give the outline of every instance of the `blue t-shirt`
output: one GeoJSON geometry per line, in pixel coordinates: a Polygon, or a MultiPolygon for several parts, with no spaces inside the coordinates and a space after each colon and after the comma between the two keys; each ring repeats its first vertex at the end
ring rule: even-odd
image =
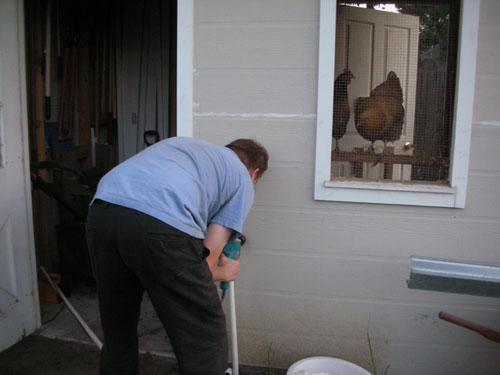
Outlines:
{"type": "Polygon", "coordinates": [[[194,138],[182,137],[173,137],[156,143],[118,165],[101,178],[94,198],[137,210],[154,217],[196,238],[204,238],[209,223],[214,222],[241,234],[243,224],[253,203],[254,195],[254,187],[247,168],[233,151],[225,147],[194,138]]]}

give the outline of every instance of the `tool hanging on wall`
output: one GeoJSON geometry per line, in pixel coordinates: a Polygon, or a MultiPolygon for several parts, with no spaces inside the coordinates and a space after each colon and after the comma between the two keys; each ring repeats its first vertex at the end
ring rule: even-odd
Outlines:
{"type": "Polygon", "coordinates": [[[114,31],[116,28],[114,21],[110,25],[110,40],[109,71],[109,90],[108,109],[110,118],[108,122],[107,142],[111,145],[115,144],[117,136],[117,110],[116,87],[116,36],[114,31]]]}
{"type": "MultiPolygon", "coordinates": [[[[101,87],[99,110],[101,115],[103,115],[101,121],[102,125],[106,123],[107,113],[108,112],[107,108],[108,88],[109,82],[108,78],[109,68],[108,63],[109,65],[109,31],[107,26],[105,24],[102,31],[102,50],[101,61],[102,63],[100,68],[101,70],[101,76],[100,89],[101,87]]],[[[99,140],[98,138],[98,143],[102,143],[99,140]]]]}
{"type": "MultiPolygon", "coordinates": [[[[104,144],[108,142],[111,131],[112,113],[112,95],[114,95],[114,91],[112,87],[114,83],[112,75],[114,75],[113,42],[113,34],[110,26],[105,23],[101,23],[96,27],[98,28],[95,32],[95,53],[94,76],[94,131],[96,144],[104,144]]],[[[108,8],[105,12],[109,12],[108,8]]]]}
{"type": "MultiPolygon", "coordinates": [[[[136,142],[136,148],[135,152],[139,152],[143,147],[140,142],[140,137],[141,131],[144,127],[146,116],[142,114],[147,114],[147,109],[142,107],[143,99],[147,104],[147,94],[148,74],[149,68],[148,59],[144,52],[150,52],[145,46],[146,41],[150,40],[146,34],[148,24],[146,20],[147,15],[145,10],[150,8],[150,3],[143,3],[142,12],[142,17],[140,37],[140,49],[139,54],[140,54],[138,71],[139,73],[138,79],[137,102],[137,109],[136,142]]],[[[146,136],[143,132],[144,143],[146,143],[146,136]]]]}
{"type": "Polygon", "coordinates": [[[95,49],[94,72],[94,136],[95,140],[91,142],[97,145],[99,137],[100,109],[99,101],[100,93],[100,68],[99,70],[100,62],[99,64],[100,58],[100,38],[99,34],[95,34],[95,49]]]}
{"type": "Polygon", "coordinates": [[[45,38],[46,36],[45,45],[45,52],[44,50],[45,58],[45,119],[51,119],[51,91],[50,93],[51,85],[51,10],[51,0],[47,0],[46,7],[46,31],[45,38]]]}
{"type": "Polygon", "coordinates": [[[60,4],[59,0],[56,0],[56,27],[57,49],[57,72],[58,76],[62,76],[62,63],[61,44],[60,23],[60,4]]]}
{"type": "Polygon", "coordinates": [[[64,53],[63,74],[62,78],[58,126],[58,141],[64,141],[71,140],[73,137],[74,110],[76,69],[76,48],[77,42],[75,34],[67,37],[68,41],[64,49],[64,53]],[[64,128],[64,118],[66,106],[66,98],[69,94],[68,122],[66,132],[64,128]],[[69,79],[69,93],[66,92],[68,83],[69,79]]]}
{"type": "Polygon", "coordinates": [[[158,82],[156,86],[155,101],[155,130],[148,130],[144,131],[144,141],[146,145],[146,147],[148,147],[157,142],[160,140],[160,135],[158,130],[159,128],[159,118],[158,97],[158,82]]]}

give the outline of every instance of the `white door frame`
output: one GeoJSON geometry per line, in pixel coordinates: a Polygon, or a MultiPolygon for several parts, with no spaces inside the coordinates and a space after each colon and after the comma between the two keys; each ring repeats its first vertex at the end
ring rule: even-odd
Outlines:
{"type": "Polygon", "coordinates": [[[1,190],[3,206],[0,218],[0,242],[3,258],[0,264],[1,280],[0,326],[2,334],[0,338],[0,351],[7,348],[31,333],[41,326],[40,308],[38,295],[31,194],[29,146],[27,111],[27,100],[25,54],[24,2],[15,0],[2,0],[0,8],[0,138],[2,157],[0,168],[1,190]]]}

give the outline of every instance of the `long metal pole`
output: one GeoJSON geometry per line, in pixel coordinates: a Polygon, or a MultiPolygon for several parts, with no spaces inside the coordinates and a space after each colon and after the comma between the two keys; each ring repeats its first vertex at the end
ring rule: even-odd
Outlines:
{"type": "Polygon", "coordinates": [[[42,272],[50,284],[61,298],[64,302],[70,311],[75,317],[93,342],[97,345],[99,349],[102,349],[103,344],[102,343],[92,330],[86,323],[59,288],[52,280],[43,266],[39,266],[42,272]]]}
{"type": "Polygon", "coordinates": [[[229,296],[231,324],[231,335],[232,357],[232,365],[233,375],[239,375],[239,365],[238,354],[237,331],[236,317],[235,300],[235,294],[234,281],[229,282],[229,296]]]}

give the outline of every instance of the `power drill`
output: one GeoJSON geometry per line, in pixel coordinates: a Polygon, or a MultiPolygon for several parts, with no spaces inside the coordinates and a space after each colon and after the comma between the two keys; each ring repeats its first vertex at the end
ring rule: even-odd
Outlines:
{"type": "MultiPolygon", "coordinates": [[[[230,259],[234,260],[239,259],[240,254],[241,250],[241,246],[246,242],[246,238],[243,234],[239,237],[239,241],[235,240],[227,243],[223,250],[224,255],[230,259]]],[[[223,300],[225,296],[225,293],[229,286],[229,282],[220,282],[220,288],[222,289],[222,293],[221,300],[223,300]]]]}

